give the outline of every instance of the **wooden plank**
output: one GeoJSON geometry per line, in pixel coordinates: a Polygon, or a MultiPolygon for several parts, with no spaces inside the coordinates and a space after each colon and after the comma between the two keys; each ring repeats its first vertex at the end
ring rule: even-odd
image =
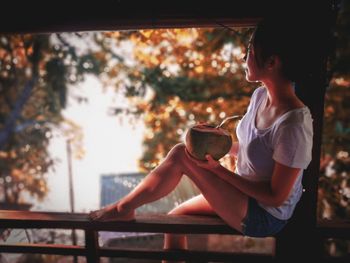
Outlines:
{"type": "Polygon", "coordinates": [[[22,220],[28,220],[49,221],[56,221],[60,220],[63,221],[67,220],[72,221],[83,221],[87,219],[87,214],[85,213],[78,213],[56,212],[44,212],[30,211],[8,210],[0,210],[0,219],[3,220],[10,219],[15,220],[13,219],[22,220]]]}
{"type": "Polygon", "coordinates": [[[3,253],[24,253],[45,254],[64,255],[81,256],[86,256],[86,251],[84,247],[78,246],[67,245],[51,244],[1,244],[0,247],[0,251],[3,253]]]}
{"type": "MultiPolygon", "coordinates": [[[[0,210],[0,224],[2,227],[17,228],[40,228],[89,229],[99,231],[118,231],[168,233],[210,234],[233,234],[240,235],[240,233],[230,227],[222,220],[218,217],[206,216],[167,215],[163,214],[137,215],[135,221],[127,222],[93,222],[88,219],[88,215],[84,213],[67,213],[45,212],[18,211],[4,210],[0,210]]],[[[350,236],[350,220],[320,220],[317,224],[317,232],[324,237],[343,237],[345,238],[350,236]]]]}
{"type": "Polygon", "coordinates": [[[107,257],[123,257],[139,259],[151,259],[158,260],[162,259],[173,260],[188,260],[196,262],[220,261],[249,262],[272,262],[273,260],[272,255],[264,254],[249,254],[226,252],[203,251],[183,250],[167,250],[147,249],[147,250],[138,248],[137,250],[133,249],[100,248],[100,256],[107,257]]]}
{"type": "Polygon", "coordinates": [[[323,238],[338,238],[350,240],[350,219],[344,220],[319,220],[316,227],[316,231],[319,236],[323,238]]]}
{"type": "Polygon", "coordinates": [[[331,257],[329,256],[324,258],[322,262],[327,263],[349,263],[350,261],[350,254],[343,256],[331,257]]]}
{"type": "MultiPolygon", "coordinates": [[[[223,220],[218,217],[208,216],[167,215],[163,214],[137,215],[135,221],[127,222],[93,222],[88,219],[88,215],[84,213],[67,213],[45,212],[18,211],[4,210],[0,210],[0,224],[2,227],[17,228],[42,228],[89,229],[97,231],[118,231],[166,233],[212,234],[233,234],[240,235],[240,233],[228,226],[223,220]]],[[[350,220],[321,220],[317,222],[316,230],[324,237],[350,237],[350,220]]]]}
{"type": "Polygon", "coordinates": [[[40,212],[24,211],[4,210],[0,210],[0,224],[2,227],[15,228],[65,228],[69,229],[74,228],[78,229],[86,227],[89,223],[87,214],[79,213],[71,213],[49,212],[40,212]]]}
{"type": "Polygon", "coordinates": [[[90,221],[87,214],[83,213],[67,213],[45,212],[17,211],[0,210],[0,225],[5,228],[37,228],[86,229],[102,231],[146,232],[157,233],[179,233],[202,234],[241,234],[227,225],[223,220],[218,217],[206,216],[187,216],[158,214],[156,215],[137,215],[135,221],[125,222],[102,222],[90,221]]]}
{"type": "MultiPolygon", "coordinates": [[[[117,228],[125,231],[144,232],[163,233],[179,233],[202,234],[233,234],[240,235],[242,234],[230,227],[221,219],[219,217],[207,216],[199,216],[177,215],[146,215],[142,216],[137,216],[134,225],[132,222],[124,225],[121,221],[117,228]]],[[[105,229],[111,229],[112,227],[106,224],[102,227],[105,229]]]]}

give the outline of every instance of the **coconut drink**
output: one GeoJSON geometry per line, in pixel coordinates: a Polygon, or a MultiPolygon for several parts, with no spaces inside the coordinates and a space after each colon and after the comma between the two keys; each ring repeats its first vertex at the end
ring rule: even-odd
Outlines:
{"type": "Polygon", "coordinates": [[[192,127],[187,131],[185,139],[186,148],[190,155],[197,159],[206,160],[205,155],[209,154],[216,160],[220,159],[227,154],[232,146],[232,136],[226,129],[222,128],[223,124],[228,120],[240,118],[242,116],[231,116],[233,117],[226,118],[220,125],[216,126],[208,124],[197,124],[192,127]]]}

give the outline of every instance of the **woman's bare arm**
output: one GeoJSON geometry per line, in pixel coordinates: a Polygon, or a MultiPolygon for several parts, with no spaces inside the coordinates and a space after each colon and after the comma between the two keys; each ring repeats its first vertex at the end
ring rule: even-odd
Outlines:
{"type": "Polygon", "coordinates": [[[252,181],[242,177],[230,171],[223,166],[219,166],[211,171],[215,173],[221,178],[229,183],[233,185],[242,192],[254,198],[258,201],[266,205],[271,206],[277,207],[283,204],[288,197],[300,172],[300,168],[293,168],[280,164],[276,162],[275,167],[273,173],[272,179],[268,181],[252,181]]]}
{"type": "Polygon", "coordinates": [[[229,155],[232,157],[237,158],[239,147],[239,145],[238,140],[237,142],[233,142],[231,148],[229,152],[229,155]]]}
{"type": "Polygon", "coordinates": [[[234,186],[242,192],[249,196],[266,205],[277,207],[283,204],[288,197],[300,172],[301,168],[292,168],[276,162],[271,180],[261,181],[253,181],[234,173],[221,165],[209,155],[206,155],[208,161],[202,161],[193,159],[198,165],[213,172],[219,177],[234,186]]]}

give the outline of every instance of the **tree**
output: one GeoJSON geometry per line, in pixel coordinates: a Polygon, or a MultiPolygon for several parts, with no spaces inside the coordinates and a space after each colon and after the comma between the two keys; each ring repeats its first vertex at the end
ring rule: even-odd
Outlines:
{"type": "MultiPolygon", "coordinates": [[[[40,200],[44,197],[48,190],[45,177],[48,170],[53,167],[55,162],[49,154],[47,148],[53,127],[63,123],[64,134],[74,135],[76,144],[82,139],[78,126],[72,122],[63,118],[60,110],[66,106],[66,96],[68,87],[83,80],[86,74],[102,75],[107,66],[108,59],[101,50],[104,48],[105,43],[99,39],[97,33],[90,34],[76,34],[0,35],[0,42],[0,174],[0,184],[3,189],[4,202],[15,204],[21,202],[21,192],[26,191],[40,200]],[[101,48],[93,50],[88,46],[82,51],[77,43],[88,39],[94,41],[101,48]]],[[[84,97],[77,100],[84,101],[84,97]]]]}
{"type": "Polygon", "coordinates": [[[139,163],[141,169],[147,171],[152,170],[166,154],[172,146],[181,141],[188,128],[196,122],[201,121],[218,124],[227,116],[245,113],[253,87],[246,82],[242,61],[251,29],[245,28],[228,30],[224,28],[187,28],[189,29],[143,30],[107,35],[120,40],[128,38],[133,42],[134,58],[137,62],[130,67],[125,69],[128,73],[129,83],[123,83],[126,96],[130,98],[131,105],[134,110],[117,108],[116,113],[124,112],[142,116],[146,126],[146,132],[144,140],[144,154],[139,163]]]}

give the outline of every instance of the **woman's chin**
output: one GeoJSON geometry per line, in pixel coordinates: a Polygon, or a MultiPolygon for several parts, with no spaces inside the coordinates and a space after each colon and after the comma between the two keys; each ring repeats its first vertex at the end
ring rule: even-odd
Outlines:
{"type": "Polygon", "coordinates": [[[246,81],[249,82],[255,82],[255,81],[248,77],[246,77],[246,81]]]}
{"type": "Polygon", "coordinates": [[[255,78],[254,78],[251,76],[246,75],[246,78],[247,82],[255,83],[260,81],[259,80],[255,78]]]}
{"type": "Polygon", "coordinates": [[[252,77],[249,73],[248,70],[245,70],[245,75],[246,81],[251,82],[252,82],[252,77]]]}

